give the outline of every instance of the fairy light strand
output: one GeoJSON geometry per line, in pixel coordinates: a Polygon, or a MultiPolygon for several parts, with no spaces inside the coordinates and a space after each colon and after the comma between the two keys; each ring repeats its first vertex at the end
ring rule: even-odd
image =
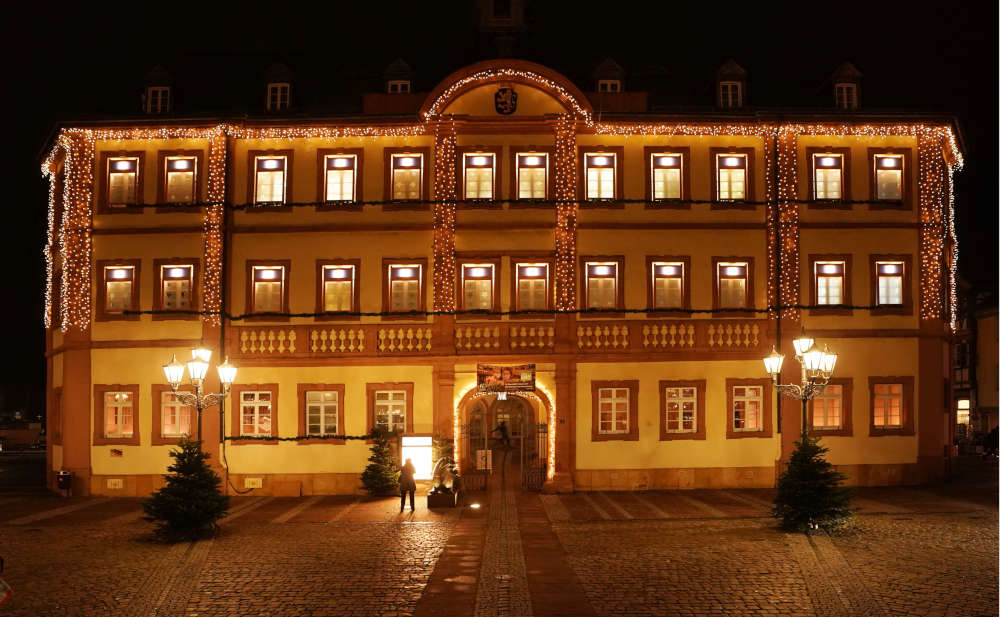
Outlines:
{"type": "Polygon", "coordinates": [[[456,197],[456,154],[457,136],[453,121],[438,123],[435,133],[435,176],[434,189],[436,201],[433,210],[434,231],[433,242],[433,306],[435,311],[452,311],[455,306],[455,221],[456,205],[453,201],[456,197]]]}

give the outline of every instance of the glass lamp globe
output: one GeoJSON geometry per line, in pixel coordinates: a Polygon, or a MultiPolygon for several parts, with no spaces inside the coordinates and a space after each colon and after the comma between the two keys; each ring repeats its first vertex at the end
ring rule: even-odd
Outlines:
{"type": "Polygon", "coordinates": [[[818,371],[822,369],[823,363],[823,351],[814,346],[803,354],[803,362],[804,366],[807,371],[818,371]]]}
{"type": "Polygon", "coordinates": [[[834,371],[838,357],[838,354],[832,352],[826,347],[824,347],[822,359],[822,371],[828,374],[832,374],[834,371]]]}
{"type": "Polygon", "coordinates": [[[204,380],[206,374],[209,366],[208,362],[206,362],[196,357],[187,363],[188,372],[192,381],[197,382],[204,380]]]}
{"type": "Polygon", "coordinates": [[[170,363],[163,365],[163,369],[167,382],[173,387],[177,386],[182,382],[185,366],[176,359],[176,355],[173,355],[170,363]]]}
{"type": "Polygon", "coordinates": [[[793,340],[793,345],[798,356],[804,355],[809,349],[813,347],[814,339],[804,335],[793,340]]]}
{"type": "Polygon", "coordinates": [[[237,368],[229,363],[228,356],[224,363],[219,365],[217,368],[221,384],[226,388],[230,387],[235,380],[237,368]]]}
{"type": "Polygon", "coordinates": [[[192,349],[192,359],[197,359],[202,361],[206,363],[210,362],[212,350],[204,347],[200,347],[198,348],[192,349]]]}
{"type": "Polygon", "coordinates": [[[783,362],[784,356],[778,353],[774,347],[772,347],[772,351],[763,360],[767,374],[773,376],[777,376],[780,372],[783,362]]]}

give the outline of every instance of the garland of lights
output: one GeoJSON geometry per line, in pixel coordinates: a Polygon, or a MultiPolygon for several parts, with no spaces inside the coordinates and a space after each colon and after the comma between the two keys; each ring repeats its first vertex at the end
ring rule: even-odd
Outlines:
{"type": "MultiPolygon", "coordinates": [[[[61,199],[60,186],[64,179],[56,168],[56,161],[47,159],[43,169],[43,177],[47,177],[49,185],[46,233],[46,244],[43,250],[45,265],[46,282],[44,292],[43,324],[46,329],[58,324],[53,324],[53,302],[55,258],[56,244],[56,226],[55,215],[57,208],[56,201],[61,199]]],[[[65,151],[61,138],[53,150],[54,152],[65,151]]]]}
{"type": "Polygon", "coordinates": [[[456,205],[453,201],[456,197],[456,154],[457,136],[453,121],[446,124],[438,123],[435,132],[435,172],[434,193],[437,200],[434,205],[433,214],[433,227],[434,231],[433,244],[433,306],[435,311],[452,311],[455,305],[455,221],[456,205]]]}
{"type": "Polygon", "coordinates": [[[513,80],[529,82],[533,86],[556,94],[558,98],[589,124],[591,120],[591,113],[579,102],[575,96],[559,83],[531,71],[505,68],[481,70],[456,81],[439,95],[424,113],[424,120],[428,121],[440,114],[444,107],[463,89],[493,82],[513,80]]]}
{"type": "MultiPolygon", "coordinates": [[[[596,123],[568,91],[550,80],[522,70],[483,71],[455,83],[432,104],[425,119],[438,114],[444,101],[472,82],[519,78],[559,93],[593,133],[607,135],[736,135],[778,139],[778,187],[771,187],[773,169],[767,155],[766,196],[778,209],[778,230],[769,230],[769,242],[779,235],[779,264],[770,264],[769,271],[781,266],[783,272],[798,272],[798,202],[793,201],[796,195],[795,151],[797,135],[886,136],[916,136],[918,143],[918,184],[919,188],[921,319],[948,318],[953,329],[958,315],[956,286],[958,251],[954,222],[953,175],[965,165],[951,126],[922,124],[764,123],[596,123]],[[945,246],[952,244],[947,299],[942,291],[945,246]]],[[[64,278],[60,293],[62,330],[88,328],[91,320],[90,286],[92,262],[91,236],[95,146],[97,140],[209,139],[209,206],[204,213],[206,274],[204,281],[206,321],[214,323],[221,310],[222,237],[227,137],[246,139],[296,139],[427,135],[427,124],[389,127],[282,127],[250,128],[227,124],[196,128],[154,128],[62,129],[41,170],[50,178],[49,237],[45,250],[47,285],[43,321],[52,327],[52,276],[58,247],[64,278]],[[63,155],[62,186],[63,217],[56,232],[55,210],[57,158],[63,155]]],[[[557,207],[556,246],[556,309],[571,310],[576,306],[576,246],[577,222],[575,144],[577,118],[567,113],[556,119],[554,165],[557,207]]],[[[448,308],[454,305],[454,201],[451,206],[435,207],[435,297],[435,308],[448,308]]],[[[434,127],[436,139],[443,146],[442,165],[435,173],[435,190],[454,198],[454,126],[450,124],[445,137],[439,123],[434,127]]],[[[780,290],[774,292],[774,276],[769,272],[768,304],[782,306],[782,316],[795,318],[800,285],[796,275],[781,281],[780,290]]]]}

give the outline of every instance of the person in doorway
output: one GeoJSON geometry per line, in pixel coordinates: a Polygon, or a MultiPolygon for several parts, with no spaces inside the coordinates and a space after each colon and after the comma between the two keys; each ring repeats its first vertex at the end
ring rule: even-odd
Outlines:
{"type": "Polygon", "coordinates": [[[414,501],[416,488],[415,479],[415,468],[411,459],[407,459],[400,470],[400,476],[399,483],[401,500],[400,503],[400,512],[404,511],[405,504],[407,493],[409,494],[410,508],[412,513],[415,509],[414,501]]]}
{"type": "Polygon", "coordinates": [[[504,448],[509,450],[511,446],[510,438],[508,429],[504,420],[501,420],[497,427],[490,432],[493,433],[498,433],[501,444],[504,448]]]}

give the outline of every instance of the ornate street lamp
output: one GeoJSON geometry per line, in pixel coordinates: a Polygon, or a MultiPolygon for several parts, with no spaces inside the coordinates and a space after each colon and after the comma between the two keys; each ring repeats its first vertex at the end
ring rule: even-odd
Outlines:
{"type": "Polygon", "coordinates": [[[796,352],[795,359],[801,364],[801,380],[799,384],[779,384],[779,377],[784,357],[774,349],[763,360],[766,372],[770,375],[779,393],[801,401],[802,405],[802,435],[807,436],[807,407],[808,401],[820,395],[825,389],[834,371],[838,356],[826,347],[819,349],[812,338],[804,335],[792,341],[796,352]]]}
{"type": "Polygon", "coordinates": [[[162,367],[167,381],[179,402],[197,408],[197,438],[200,443],[202,439],[202,413],[203,409],[220,404],[220,415],[223,411],[221,406],[232,384],[235,380],[237,368],[229,363],[228,359],[217,367],[222,389],[222,393],[203,393],[202,389],[209,366],[212,350],[204,348],[192,349],[192,358],[186,366],[191,384],[194,388],[194,393],[178,391],[184,376],[185,365],[177,360],[176,355],[172,357],[171,362],[162,367]]]}

